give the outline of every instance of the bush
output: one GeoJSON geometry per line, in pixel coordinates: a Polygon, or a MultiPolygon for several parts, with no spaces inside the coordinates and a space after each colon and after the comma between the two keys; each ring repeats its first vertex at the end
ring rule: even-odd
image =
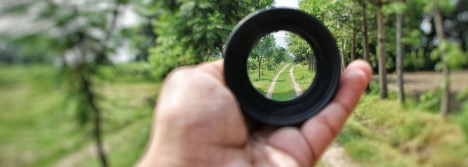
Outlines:
{"type": "Polygon", "coordinates": [[[442,94],[441,90],[439,89],[438,89],[434,91],[427,91],[423,93],[420,95],[419,100],[418,107],[420,107],[424,110],[430,111],[432,112],[436,112],[440,110],[440,105],[442,94]]]}

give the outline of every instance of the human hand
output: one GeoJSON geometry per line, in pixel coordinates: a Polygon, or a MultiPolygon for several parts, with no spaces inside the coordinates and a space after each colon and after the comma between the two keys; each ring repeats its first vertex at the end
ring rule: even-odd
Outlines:
{"type": "Polygon", "coordinates": [[[139,167],[152,166],[176,167],[183,166],[268,166],[311,166],[315,164],[326,149],[339,133],[346,120],[356,106],[372,75],[371,69],[368,63],[364,61],[356,61],[350,64],[341,75],[340,87],[335,97],[322,112],[306,121],[300,128],[292,127],[284,127],[271,132],[261,132],[255,133],[249,137],[242,114],[234,96],[224,83],[223,70],[223,60],[200,65],[195,67],[183,67],[176,70],[169,75],[162,88],[156,109],[151,138],[146,151],[138,165],[139,167]]]}

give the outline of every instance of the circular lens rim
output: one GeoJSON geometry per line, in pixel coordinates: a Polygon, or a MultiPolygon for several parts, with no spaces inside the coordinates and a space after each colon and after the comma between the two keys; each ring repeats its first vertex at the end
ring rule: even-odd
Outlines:
{"type": "Polygon", "coordinates": [[[320,112],[333,98],[338,88],[339,84],[341,69],[341,62],[336,42],[329,30],[319,21],[314,17],[304,12],[298,10],[286,8],[272,8],[252,14],[243,19],[230,34],[224,52],[224,74],[227,86],[229,87],[236,97],[244,114],[264,124],[285,126],[288,125],[296,125],[301,123],[320,112]],[[288,101],[277,101],[269,99],[257,92],[249,80],[247,70],[247,60],[251,51],[260,38],[270,33],[275,32],[280,30],[289,31],[298,35],[304,39],[312,47],[316,61],[316,65],[317,71],[313,82],[307,91],[296,98],[288,101]]]}

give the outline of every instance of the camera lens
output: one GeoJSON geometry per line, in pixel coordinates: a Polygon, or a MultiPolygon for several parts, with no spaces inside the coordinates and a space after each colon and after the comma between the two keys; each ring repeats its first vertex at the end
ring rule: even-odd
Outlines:
{"type": "Polygon", "coordinates": [[[332,100],[338,87],[341,69],[339,53],[334,39],[329,31],[322,23],[312,16],[299,10],[283,8],[273,8],[250,15],[243,19],[230,34],[224,52],[225,61],[224,70],[226,83],[236,97],[245,116],[263,124],[284,126],[300,124],[318,113],[332,100]]]}

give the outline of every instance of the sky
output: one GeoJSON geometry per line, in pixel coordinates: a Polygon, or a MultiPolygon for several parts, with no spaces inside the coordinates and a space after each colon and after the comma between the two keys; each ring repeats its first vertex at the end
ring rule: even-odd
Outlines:
{"type": "MultiPolygon", "coordinates": [[[[274,6],[277,7],[282,7],[297,8],[299,7],[299,3],[298,0],[275,0],[274,2],[274,6]]],[[[286,31],[278,31],[280,32],[273,33],[277,45],[282,47],[286,48],[286,40],[285,42],[286,31]]]]}

